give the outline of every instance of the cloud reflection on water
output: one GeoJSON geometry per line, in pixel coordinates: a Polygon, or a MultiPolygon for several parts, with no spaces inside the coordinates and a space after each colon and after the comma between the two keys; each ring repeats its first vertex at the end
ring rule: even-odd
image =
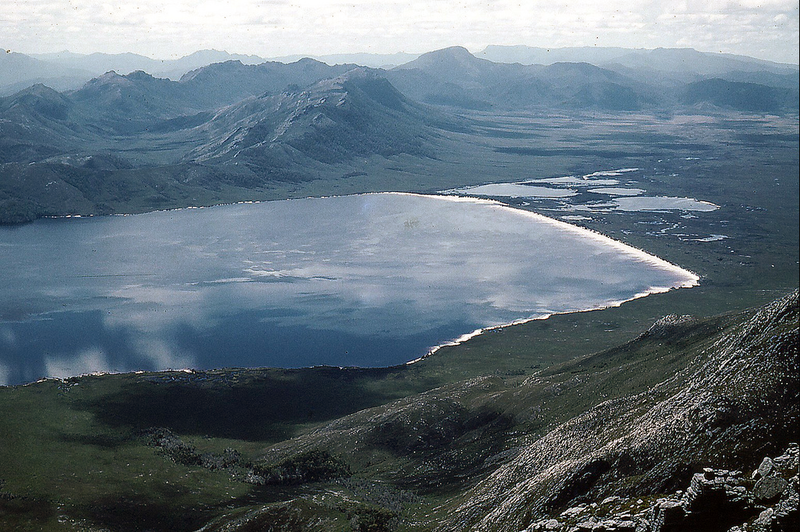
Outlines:
{"type": "MultiPolygon", "coordinates": [[[[653,291],[696,284],[697,276],[644,253],[585,230],[486,200],[401,194],[374,194],[151,213],[144,215],[37,223],[0,237],[11,241],[18,253],[0,260],[13,279],[0,284],[0,315],[12,315],[23,298],[56,322],[81,313],[91,316],[101,340],[89,338],[74,342],[73,352],[58,355],[25,352],[7,346],[0,359],[25,356],[29,363],[38,357],[48,376],[63,376],[71,372],[243,365],[282,365],[281,360],[294,360],[297,364],[336,363],[397,364],[420,356],[427,349],[476,329],[554,313],[601,307],[653,291]],[[24,265],[35,264],[35,284],[20,280],[32,272],[24,265]],[[396,352],[383,359],[374,358],[391,343],[396,352]]],[[[28,336],[52,326],[31,316],[23,320],[28,336]]],[[[14,323],[3,324],[4,337],[19,337],[14,323]]],[[[27,337],[24,350],[35,344],[27,337]]]]}
{"type": "Polygon", "coordinates": [[[47,376],[58,378],[64,378],[77,375],[97,373],[105,373],[112,372],[116,369],[109,361],[106,353],[100,347],[92,347],[76,354],[72,354],[64,356],[52,355],[45,356],[45,366],[47,376]]]}

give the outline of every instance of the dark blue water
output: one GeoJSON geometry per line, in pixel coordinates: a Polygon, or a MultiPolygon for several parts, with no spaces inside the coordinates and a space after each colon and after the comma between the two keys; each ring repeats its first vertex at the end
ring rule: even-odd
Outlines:
{"type": "Polygon", "coordinates": [[[643,253],[584,230],[487,201],[400,194],[367,195],[235,205],[125,216],[48,220],[0,231],[0,384],[19,384],[47,377],[63,377],[93,372],[229,367],[378,366],[401,364],[424,355],[433,347],[479,329],[550,314],[602,307],[648,293],[696,283],[696,276],[643,253]]]}

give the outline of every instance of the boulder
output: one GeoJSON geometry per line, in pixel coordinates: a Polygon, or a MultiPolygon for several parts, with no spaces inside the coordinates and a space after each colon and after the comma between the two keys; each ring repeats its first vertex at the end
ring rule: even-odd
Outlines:
{"type": "Polygon", "coordinates": [[[764,457],[762,461],[757,470],[757,474],[758,474],[757,478],[763,478],[769,476],[773,472],[775,467],[772,459],[768,457],[764,457]]]}
{"type": "Polygon", "coordinates": [[[769,503],[777,501],[788,485],[788,482],[783,478],[776,476],[769,476],[760,479],[755,485],[753,489],[753,498],[760,503],[769,503]]]}

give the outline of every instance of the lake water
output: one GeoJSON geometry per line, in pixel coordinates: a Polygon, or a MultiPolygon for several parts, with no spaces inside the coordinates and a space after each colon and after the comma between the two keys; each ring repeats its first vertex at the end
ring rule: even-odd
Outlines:
{"type": "Polygon", "coordinates": [[[404,363],[425,355],[434,347],[480,329],[553,314],[603,307],[647,294],[697,284],[696,275],[589,231],[487,200],[403,194],[369,194],[354,196],[243,204],[125,216],[42,220],[24,226],[0,228],[0,385],[26,383],[45,377],[66,377],[85,373],[219,367],[384,366],[404,363]]]}
{"type": "Polygon", "coordinates": [[[511,183],[492,183],[475,186],[468,186],[444,191],[440,193],[493,198],[508,198],[538,200],[545,199],[562,200],[559,209],[564,210],[604,211],[613,210],[634,212],[653,211],[691,211],[710,212],[720,208],[716,204],[706,201],[693,198],[658,196],[643,196],[645,189],[628,186],[613,186],[620,184],[620,179],[633,180],[642,178],[640,168],[623,168],[609,171],[599,171],[580,176],[565,176],[553,178],[540,178],[511,183]],[[610,196],[611,200],[607,202],[581,202],[583,194],[578,191],[584,191],[592,194],[610,196]]]}

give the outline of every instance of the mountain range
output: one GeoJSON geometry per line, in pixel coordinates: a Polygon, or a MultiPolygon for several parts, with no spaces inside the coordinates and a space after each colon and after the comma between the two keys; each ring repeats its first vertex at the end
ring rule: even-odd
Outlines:
{"type": "MultiPolygon", "coordinates": [[[[409,97],[426,102],[487,109],[530,107],[583,109],[588,108],[618,111],[663,108],[684,104],[694,105],[705,101],[717,106],[747,110],[759,108],[767,112],[778,112],[797,109],[798,72],[795,67],[737,57],[717,56],[689,50],[658,50],[622,53],[622,50],[610,49],[607,57],[615,61],[575,61],[583,54],[595,59],[603,58],[597,49],[590,53],[581,49],[561,51],[560,56],[571,61],[557,61],[544,64],[526,64],[492,61],[479,56],[514,58],[514,53],[499,53],[497,48],[491,48],[476,57],[460,46],[423,54],[417,59],[386,72],[387,78],[409,97]],[[703,87],[718,80],[729,82],[712,90],[703,91],[703,87]],[[735,101],[728,95],[732,92],[741,95],[741,101],[735,101]],[[703,98],[697,98],[698,91],[705,94],[703,98]]],[[[530,60],[543,59],[535,54],[529,54],[530,60]]]]}
{"type": "MultiPolygon", "coordinates": [[[[544,48],[490,45],[473,56],[496,63],[517,63],[523,65],[550,65],[561,62],[586,63],[622,73],[629,73],[642,70],[652,78],[663,73],[669,78],[689,82],[711,77],[720,77],[734,81],[758,82],[759,77],[772,77],[775,82],[796,86],[798,66],[771,62],[738,55],[700,52],[692,49],[637,49],[602,47],[544,48]]],[[[271,61],[255,55],[232,54],[216,50],[202,50],[177,59],[159,60],[132,53],[116,54],[95,53],[91,54],[77,54],[66,51],[46,54],[25,54],[10,51],[0,55],[0,96],[11,94],[38,82],[59,90],[77,89],[90,79],[112,70],[124,75],[140,69],[154,76],[177,80],[187,72],[212,64],[231,60],[253,65],[271,61]]],[[[276,62],[292,63],[308,57],[329,64],[354,64],[387,70],[407,64],[423,55],[406,53],[386,54],[355,53],[330,55],[290,56],[271,59],[276,62]]]]}
{"type": "MultiPolygon", "coordinates": [[[[87,81],[78,89],[60,91],[39,82],[0,99],[0,221],[26,221],[44,215],[128,212],[254,198],[253,190],[264,190],[275,184],[321,179],[335,164],[361,158],[400,156],[435,159],[440,139],[463,127],[462,111],[621,112],[673,113],[718,110],[782,115],[798,113],[797,67],[741,58],[679,50],[630,51],[608,50],[606,67],[583,62],[557,62],[547,65],[496,62],[477,57],[458,46],[423,54],[411,62],[386,70],[346,63],[331,65],[309,58],[290,63],[271,61],[249,64],[233,59],[201,66],[172,79],[137,70],[124,75],[111,70],[87,81]]],[[[65,77],[91,65],[139,65],[141,57],[61,54],[46,58],[59,66],[49,73],[65,77]]],[[[0,56],[0,72],[15,74],[13,85],[24,85],[24,76],[40,76],[47,70],[41,60],[11,53],[0,56]]],[[[149,63],[155,71],[182,69],[230,55],[214,51],[197,53],[172,63],[149,63]]],[[[485,55],[519,54],[528,50],[490,48],[485,55]]],[[[559,52],[564,58],[578,55],[582,50],[559,52]]],[[[590,56],[601,59],[598,49],[590,56]]]]}
{"type": "Polygon", "coordinates": [[[245,64],[259,64],[267,61],[259,56],[235,54],[214,50],[202,50],[178,59],[168,60],[158,60],[132,53],[114,54],[99,53],[85,54],[77,54],[66,51],[54,53],[29,55],[9,51],[5,54],[0,54],[0,95],[10,94],[33,84],[42,83],[58,90],[78,89],[87,81],[112,70],[124,74],[140,70],[158,77],[177,79],[189,71],[215,63],[233,60],[240,61],[245,64]]]}
{"type": "Polygon", "coordinates": [[[154,77],[140,70],[124,76],[111,72],[89,81],[79,90],[61,93],[39,84],[0,100],[0,175],[0,210],[8,221],[67,211],[81,213],[130,211],[130,199],[137,203],[136,211],[182,205],[185,195],[212,192],[208,204],[226,200],[214,192],[225,186],[235,191],[226,201],[245,198],[247,191],[275,182],[312,179],[314,167],[357,156],[428,153],[423,141],[432,115],[403,96],[374,71],[349,65],[329,66],[313,60],[302,60],[292,64],[269,63],[253,66],[236,61],[214,64],[186,74],[178,81],[154,77]]]}

